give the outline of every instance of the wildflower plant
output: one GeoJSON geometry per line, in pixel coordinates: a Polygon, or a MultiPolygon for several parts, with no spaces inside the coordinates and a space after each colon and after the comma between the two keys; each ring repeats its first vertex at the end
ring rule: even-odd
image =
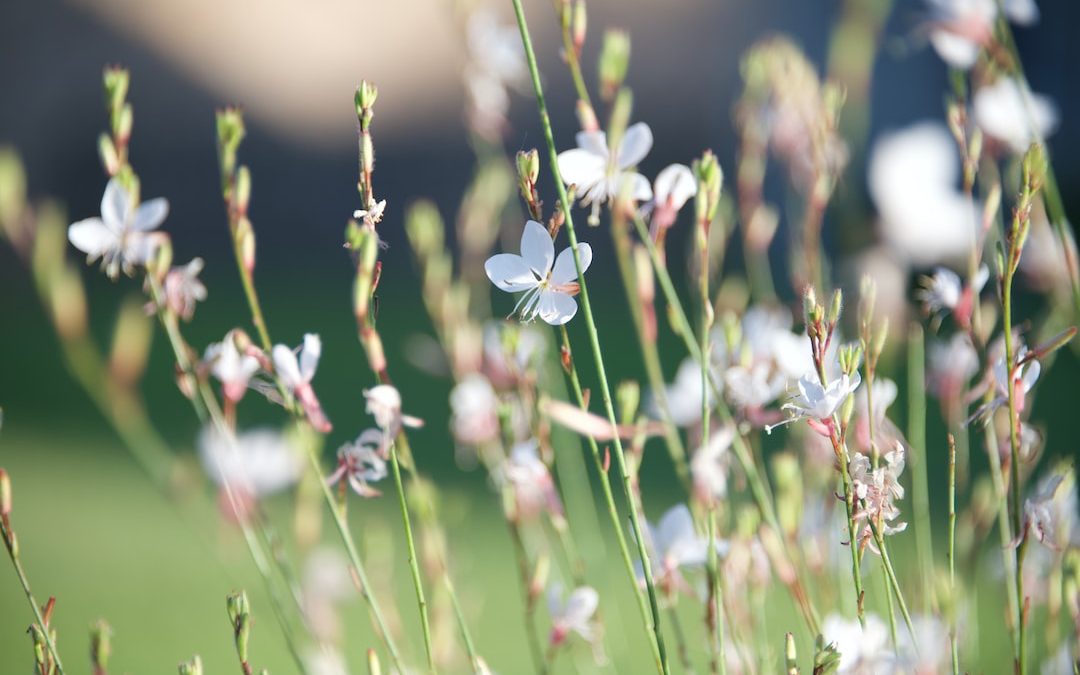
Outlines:
{"type": "MultiPolygon", "coordinates": [[[[954,74],[941,119],[881,134],[870,149],[845,120],[867,113],[864,92],[830,68],[824,73],[787,37],[764,38],[745,53],[733,131],[739,150],[733,164],[707,149],[653,172],[652,157],[665,152],[665,132],[635,118],[629,33],[608,30],[599,47],[597,92],[587,86],[587,3],[556,0],[554,21],[575,98],[576,134],[556,134],[522,1],[512,0],[517,27],[461,5],[466,120],[476,165],[452,227],[430,201],[408,204],[376,187],[375,112],[380,91],[365,80],[353,95],[359,131],[358,202],[342,208],[355,335],[370,371],[332,426],[317,392],[319,369],[342,358],[311,326],[297,327],[303,343],[274,342],[257,287],[257,229],[251,219],[252,170],[240,162],[245,117],[237,107],[217,111],[216,138],[224,216],[249,316],[214,342],[196,347],[186,336],[208,294],[202,257],[175,265],[166,198],[148,199],[128,152],[134,121],[128,71],[110,66],[102,76],[109,124],[97,143],[105,180],[99,213],[70,223],[52,207],[29,208],[19,162],[0,153],[0,230],[30,270],[70,371],[162,494],[170,499],[185,482],[176,453],[152,422],[140,392],[154,319],[168,340],[178,388],[202,430],[193,443],[224,514],[245,545],[283,642],[300,673],[338,672],[359,653],[337,615],[354,587],[365,604],[377,646],[362,645],[369,670],[490,673],[472,599],[486,586],[444,526],[442,477],[425,474],[436,452],[452,453],[462,470],[483,470],[514,558],[514,589],[492,588],[485,611],[522,625],[529,658],[498,665],[503,672],[602,668],[612,656],[619,671],[767,673],[783,662],[787,673],[962,672],[979,669],[979,650],[1007,635],[1015,673],[1033,671],[1035,655],[1075,657],[1078,585],[1075,471],[1065,463],[1040,471],[1044,435],[1036,397],[1075,336],[1080,288],[1076,249],[1045,140],[1060,121],[1054,104],[1030,91],[1010,30],[1039,18],[1031,1],[929,1],[924,32],[954,74]],[[380,286],[408,271],[389,267],[383,230],[402,217],[434,337],[406,353],[427,377],[449,379],[444,428],[420,409],[420,393],[398,380],[400,350],[379,310],[380,286]],[[121,310],[111,351],[97,345],[81,274],[65,254],[65,241],[137,296],[121,310]],[[593,258],[613,260],[621,289],[619,328],[634,339],[641,380],[616,380],[599,296],[589,296],[593,258]],[[859,222],[904,281],[898,292],[875,267],[852,288],[836,247],[845,221],[859,222]],[[543,145],[508,153],[511,99],[532,89],[543,145]],[[1007,620],[983,636],[965,622],[978,594],[1003,595],[1007,620]],[[307,558],[302,578],[266,499],[285,493],[296,509],[291,535],[307,558]],[[859,212],[837,188],[864,164],[873,214],[859,212]],[[378,573],[378,530],[392,528],[405,544],[387,577],[378,573]],[[322,518],[329,516],[341,553],[315,549],[322,518]],[[407,622],[394,572],[408,576],[416,623],[407,622]],[[938,399],[946,434],[928,432],[927,393],[938,399]],[[249,429],[247,411],[269,403],[274,425],[249,429]],[[1005,583],[974,590],[971,579],[996,566],[1005,583]],[[931,511],[931,494],[948,489],[947,519],[931,511]],[[390,526],[372,514],[380,498],[399,513],[390,526]],[[1014,303],[1020,289],[1043,303],[1035,314],[1014,303]],[[780,209],[765,181],[770,169],[787,197],[780,209]],[[350,438],[330,458],[324,450],[334,429],[350,438]],[[1031,273],[1032,255],[1061,269],[1031,273]],[[773,268],[781,247],[789,257],[780,274],[773,268]],[[618,597],[632,600],[635,612],[619,612],[618,597]],[[631,667],[619,651],[638,644],[631,667]],[[442,441],[416,440],[422,426],[442,441]]],[[[33,664],[39,673],[64,675],[53,618],[55,598],[41,605],[32,594],[13,525],[12,478],[0,468],[0,533],[32,611],[33,664]]],[[[252,674],[254,609],[245,592],[225,601],[242,672],[252,674]]],[[[92,630],[92,666],[105,673],[112,635],[104,623],[92,630]]],[[[203,672],[198,656],[180,665],[181,673],[203,672]]],[[[861,24],[870,45],[880,27],[861,24]]],[[[842,22],[866,18],[846,7],[842,22]]]]}

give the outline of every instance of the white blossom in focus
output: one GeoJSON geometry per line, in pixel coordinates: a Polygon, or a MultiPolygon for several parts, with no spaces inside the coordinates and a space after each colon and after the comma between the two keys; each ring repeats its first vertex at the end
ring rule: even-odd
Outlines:
{"type": "Polygon", "coordinates": [[[801,377],[797,384],[797,392],[781,408],[790,416],[781,423],[765,427],[766,432],[771,433],[772,428],[804,419],[826,423],[844,402],[858,387],[861,381],[860,375],[856,372],[851,375],[843,374],[824,387],[816,374],[807,374],[801,377]]]}
{"type": "Polygon", "coordinates": [[[116,278],[121,270],[128,274],[132,273],[136,265],[145,264],[153,254],[154,238],[150,233],[164,221],[168,214],[168,201],[163,198],[156,198],[138,205],[117,178],[111,178],[106,187],[101,202],[101,216],[81,220],[70,225],[68,229],[68,238],[71,244],[87,255],[87,262],[91,263],[101,257],[103,269],[110,278],[116,278]]]}
{"type": "Polygon", "coordinates": [[[653,135],[648,125],[642,121],[627,128],[614,155],[610,152],[606,135],[603,131],[580,131],[576,136],[578,148],[564,151],[558,155],[558,167],[565,184],[575,186],[580,203],[584,206],[592,206],[592,219],[597,220],[600,206],[618,196],[625,182],[630,182],[629,196],[637,201],[642,202],[652,199],[653,193],[648,180],[632,169],[649,153],[653,143],[653,135]]]}
{"type": "MultiPolygon", "coordinates": [[[[553,242],[546,228],[538,222],[530,220],[526,223],[521,240],[521,255],[504,253],[494,255],[485,262],[485,270],[488,277],[499,289],[512,293],[524,292],[511,314],[518,314],[523,322],[529,322],[538,316],[550,325],[563,325],[576,315],[577,303],[573,297],[579,290],[572,248],[564,249],[556,259],[553,242]]],[[[578,243],[577,248],[583,274],[592,260],[592,248],[586,243],[578,243]]]]}

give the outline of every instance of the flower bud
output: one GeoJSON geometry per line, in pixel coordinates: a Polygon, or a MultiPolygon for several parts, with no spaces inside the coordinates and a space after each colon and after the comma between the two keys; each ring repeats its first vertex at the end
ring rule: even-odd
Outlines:
{"type": "Polygon", "coordinates": [[[444,224],[435,205],[431,201],[421,200],[409,206],[405,220],[406,233],[413,248],[419,258],[429,263],[436,256],[444,252],[445,247],[444,232],[444,224]]]}
{"type": "Polygon", "coordinates": [[[381,675],[382,671],[380,661],[377,653],[375,649],[369,648],[367,652],[367,663],[369,675],[381,675]]]}
{"type": "Polygon", "coordinates": [[[628,69],[631,43],[628,32],[620,30],[608,30],[604,35],[603,45],[599,59],[599,77],[602,97],[610,102],[624,82],[628,69]]]}
{"type": "Polygon", "coordinates": [[[577,0],[573,9],[572,30],[572,36],[574,47],[578,55],[580,55],[586,36],[587,30],[587,16],[585,0],[577,0]]]}
{"type": "Polygon", "coordinates": [[[538,556],[529,585],[528,594],[529,602],[534,603],[542,594],[546,585],[550,570],[550,559],[545,553],[538,556]]]}
{"type": "Polygon", "coordinates": [[[120,169],[120,159],[118,153],[111,137],[106,133],[102,132],[99,137],[98,144],[99,157],[104,168],[107,174],[111,176],[115,175],[120,169]]]}
{"type": "Polygon", "coordinates": [[[715,155],[712,151],[706,150],[701,159],[694,162],[693,170],[699,187],[695,197],[695,211],[698,222],[707,225],[714,220],[718,209],[723,179],[723,172],[715,155]]]}
{"type": "Polygon", "coordinates": [[[144,372],[149,354],[153,333],[153,326],[146,315],[141,302],[129,300],[122,305],[115,327],[109,363],[109,370],[119,382],[125,385],[130,385],[136,382],[144,372]]]}
{"type": "Polygon", "coordinates": [[[12,509],[12,488],[9,475],[5,469],[0,468],[0,516],[5,517],[10,516],[12,509]]]}
{"type": "Polygon", "coordinates": [[[599,124],[594,110],[588,102],[578,99],[576,106],[576,114],[580,128],[584,131],[595,131],[599,130],[599,124]]]}
{"type": "Polygon", "coordinates": [[[250,605],[246,592],[242,591],[228,595],[226,600],[227,612],[234,631],[235,644],[240,661],[246,664],[248,660],[248,647],[250,635],[251,623],[250,605]]]}
{"type": "Polygon", "coordinates": [[[538,151],[534,148],[527,151],[518,151],[516,155],[516,163],[518,174],[520,181],[533,185],[538,181],[540,166],[538,151]]]}
{"type": "Polygon", "coordinates": [[[92,625],[90,630],[91,650],[91,661],[95,673],[104,673],[107,671],[108,663],[111,653],[111,642],[113,631],[110,625],[104,619],[100,619],[92,625]]]}
{"type": "Polygon", "coordinates": [[[837,288],[834,292],[832,297],[828,314],[826,321],[830,326],[834,326],[838,322],[842,308],[842,291],[837,288]]]}
{"type": "Polygon", "coordinates": [[[64,266],[50,282],[47,289],[52,318],[57,331],[62,339],[69,340],[77,338],[85,334],[87,327],[87,303],[81,275],[70,267],[64,266]]]}
{"type": "Polygon", "coordinates": [[[234,245],[239,253],[244,268],[249,274],[253,272],[256,262],[256,243],[253,227],[249,219],[245,216],[241,216],[236,222],[235,229],[233,233],[234,245]]]}
{"type": "Polygon", "coordinates": [[[1041,143],[1033,143],[1024,155],[1022,165],[1024,186],[1027,191],[1034,192],[1040,189],[1045,182],[1047,171],[1047,162],[1044,147],[1041,143]]]}
{"type": "Polygon", "coordinates": [[[617,384],[616,395],[616,401],[619,407],[619,418],[623,421],[628,423],[634,421],[640,402],[640,388],[637,382],[633,380],[627,380],[617,384]]]}
{"type": "Polygon", "coordinates": [[[130,103],[125,103],[119,112],[115,124],[114,134],[117,140],[121,145],[126,145],[130,139],[133,127],[133,110],[130,103]]]}
{"type": "Polygon", "coordinates": [[[797,655],[795,641],[792,633],[788,632],[785,636],[785,658],[787,670],[787,675],[799,675],[799,669],[797,661],[797,655]]]}
{"type": "Polygon", "coordinates": [[[238,148],[245,135],[245,128],[242,110],[236,107],[229,107],[216,111],[216,123],[218,139],[218,149],[221,172],[224,180],[231,176],[235,169],[238,148]]]}
{"type": "Polygon", "coordinates": [[[357,89],[354,98],[358,116],[362,118],[365,111],[370,111],[373,107],[376,101],[378,93],[377,87],[368,81],[364,80],[357,89]]]}
{"type": "Polygon", "coordinates": [[[1068,344],[1077,335],[1077,327],[1073,326],[1058,333],[1046,341],[1040,344],[1033,349],[1031,353],[1034,360],[1042,359],[1068,344]]]}
{"type": "Polygon", "coordinates": [[[203,668],[201,658],[196,654],[192,659],[186,662],[180,663],[178,667],[179,675],[203,675],[203,668]]]}
{"type": "Polygon", "coordinates": [[[819,305],[817,304],[816,293],[813,286],[807,286],[804,292],[803,303],[803,307],[804,321],[808,328],[815,323],[819,315],[819,305]]]}
{"type": "Polygon", "coordinates": [[[128,70],[119,66],[107,66],[103,73],[103,83],[107,106],[111,114],[115,115],[120,111],[127,97],[130,81],[130,74],[128,70]]]}
{"type": "Polygon", "coordinates": [[[235,186],[235,191],[233,197],[233,203],[238,214],[243,215],[247,213],[251,192],[251,176],[250,171],[247,166],[240,166],[236,173],[235,186]]]}

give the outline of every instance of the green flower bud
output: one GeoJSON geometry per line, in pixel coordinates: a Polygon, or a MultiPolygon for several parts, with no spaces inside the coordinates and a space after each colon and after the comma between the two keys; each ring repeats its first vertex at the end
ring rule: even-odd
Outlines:
{"type": "Polygon", "coordinates": [[[91,659],[95,672],[105,673],[107,669],[109,659],[111,655],[111,642],[113,631],[110,625],[104,619],[99,619],[90,627],[91,651],[91,659]]]}
{"type": "Polygon", "coordinates": [[[599,77],[602,97],[606,100],[611,100],[615,95],[624,82],[628,69],[631,43],[629,33],[621,30],[609,30],[605,33],[599,61],[599,77]]]}
{"type": "Polygon", "coordinates": [[[179,672],[179,675],[203,675],[203,668],[201,659],[197,654],[190,660],[179,664],[178,668],[179,672]]]}
{"type": "Polygon", "coordinates": [[[6,517],[10,515],[12,511],[12,488],[9,475],[5,469],[0,468],[0,516],[6,517]]]}

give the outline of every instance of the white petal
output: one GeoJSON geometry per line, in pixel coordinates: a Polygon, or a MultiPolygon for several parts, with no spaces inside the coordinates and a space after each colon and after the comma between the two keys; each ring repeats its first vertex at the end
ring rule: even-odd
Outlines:
{"type": "Polygon", "coordinates": [[[584,149],[573,149],[562,152],[558,156],[559,171],[564,182],[568,185],[578,185],[580,194],[581,189],[587,189],[604,178],[606,167],[606,159],[584,149]]]}
{"type": "Polygon", "coordinates": [[[580,587],[573,591],[567,601],[563,616],[567,618],[571,623],[585,622],[591,618],[595,612],[598,606],[599,598],[597,591],[589,587],[580,587]]]}
{"type": "Polygon", "coordinates": [[[1034,0],[1004,0],[1003,5],[1004,14],[1014,23],[1023,26],[1027,26],[1032,25],[1038,21],[1040,17],[1040,12],[1034,0]]]}
{"type": "Polygon", "coordinates": [[[653,197],[653,191],[647,179],[642,174],[626,172],[620,175],[620,180],[624,182],[620,186],[620,194],[624,188],[625,190],[626,182],[630,181],[629,194],[636,201],[641,202],[650,201],[653,197]]]}
{"type": "Polygon", "coordinates": [[[517,254],[496,254],[485,262],[485,271],[489,279],[499,288],[508,292],[515,292],[524,291],[536,287],[538,282],[523,258],[517,254]]]}
{"type": "Polygon", "coordinates": [[[620,143],[617,155],[617,164],[620,169],[627,169],[637,165],[649,152],[653,144],[653,136],[651,130],[645,122],[638,122],[627,129],[620,143]]]}
{"type": "Polygon", "coordinates": [[[672,548],[678,545],[684,539],[694,540],[698,538],[694,527],[693,518],[686,504],[679,504],[667,511],[658,523],[655,543],[661,555],[669,554],[672,548]]]}
{"type": "Polygon", "coordinates": [[[931,32],[930,37],[930,42],[942,60],[951,66],[963,70],[968,70],[973,66],[977,59],[981,49],[979,44],[971,40],[944,29],[939,29],[931,32]]]}
{"type": "Polygon", "coordinates": [[[526,224],[521,237],[521,256],[534,273],[541,279],[547,278],[555,256],[553,242],[546,228],[537,221],[530,220],[526,224]]]}
{"type": "Polygon", "coordinates": [[[1036,138],[1044,138],[1056,130],[1059,120],[1058,109],[1049,98],[1023,90],[1020,83],[1012,78],[1001,78],[992,85],[980,88],[973,97],[974,120],[985,133],[1007,143],[1014,152],[1023,153],[1036,138]]]}
{"type": "Polygon", "coordinates": [[[128,213],[131,208],[130,196],[118,179],[114,178],[108,182],[104,192],[101,204],[102,219],[107,227],[118,233],[124,229],[128,213]]]}
{"type": "Polygon", "coordinates": [[[316,371],[321,354],[321,340],[317,334],[305,334],[303,347],[299,358],[300,373],[305,381],[310,382],[316,371]]]}
{"type": "Polygon", "coordinates": [[[136,211],[132,228],[138,231],[148,231],[156,229],[165,219],[168,214],[169,208],[167,200],[163,198],[157,198],[145,202],[139,205],[136,211]]]}
{"type": "Polygon", "coordinates": [[[694,196],[697,191],[697,183],[690,168],[681,164],[672,164],[658,174],[654,185],[654,195],[657,202],[662,203],[670,202],[677,209],[682,207],[690,197],[694,196]]]}
{"type": "Polygon", "coordinates": [[[606,161],[609,155],[609,150],[605,132],[601,131],[581,131],[576,134],[575,139],[579,148],[600,157],[606,161]]]}
{"type": "Polygon", "coordinates": [[[571,320],[577,311],[577,303],[573,297],[564,293],[549,290],[541,293],[539,300],[539,308],[538,313],[541,319],[553,326],[562,325],[571,320]]]}
{"type": "Polygon", "coordinates": [[[272,357],[275,370],[285,386],[290,389],[294,388],[298,385],[303,383],[296,356],[290,348],[284,345],[274,345],[272,352],[272,357]]]}
{"type": "Polygon", "coordinates": [[[70,225],[68,231],[68,238],[72,245],[87,254],[93,259],[98,257],[106,251],[118,246],[119,240],[117,234],[105,225],[102,219],[94,217],[82,220],[70,225]]]}
{"type": "MultiPolygon", "coordinates": [[[[573,258],[573,249],[568,247],[561,252],[555,262],[551,275],[551,282],[556,285],[562,285],[576,280],[578,277],[573,258]]],[[[591,245],[582,242],[578,244],[577,248],[581,263],[581,269],[583,274],[591,264],[592,256],[591,245]]]]}

